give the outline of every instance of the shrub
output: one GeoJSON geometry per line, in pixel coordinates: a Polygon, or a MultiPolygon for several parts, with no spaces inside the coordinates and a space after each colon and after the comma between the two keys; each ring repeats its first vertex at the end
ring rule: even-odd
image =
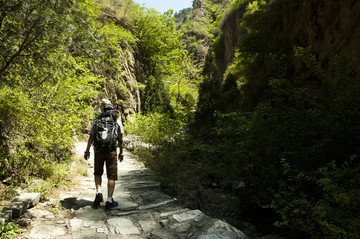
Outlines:
{"type": "Polygon", "coordinates": [[[11,222],[7,223],[3,223],[5,224],[0,223],[0,237],[4,239],[10,239],[15,238],[16,234],[23,232],[22,231],[22,230],[18,228],[18,226],[11,222]]]}

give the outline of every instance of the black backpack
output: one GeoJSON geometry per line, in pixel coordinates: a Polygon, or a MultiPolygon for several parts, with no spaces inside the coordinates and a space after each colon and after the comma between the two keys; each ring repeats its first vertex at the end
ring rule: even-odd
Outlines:
{"type": "Polygon", "coordinates": [[[95,123],[95,131],[94,146],[97,152],[98,151],[105,151],[109,152],[115,150],[116,150],[117,144],[117,128],[116,119],[115,115],[113,111],[106,111],[102,113],[95,119],[94,125],[95,123]]]}

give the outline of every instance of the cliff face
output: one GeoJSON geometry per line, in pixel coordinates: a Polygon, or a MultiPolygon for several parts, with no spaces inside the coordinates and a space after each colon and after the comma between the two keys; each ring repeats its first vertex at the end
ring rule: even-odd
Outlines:
{"type": "Polygon", "coordinates": [[[186,21],[180,26],[180,30],[184,33],[183,40],[184,44],[189,53],[193,54],[193,58],[198,66],[201,67],[204,63],[206,56],[208,52],[211,47],[213,36],[217,34],[217,20],[218,14],[224,10],[225,6],[229,4],[230,0],[193,0],[193,9],[186,21]]]}
{"type": "MultiPolygon", "coordinates": [[[[288,14],[283,16],[282,20],[276,29],[274,29],[274,34],[281,34],[288,37],[290,46],[311,46],[320,63],[330,77],[334,75],[334,66],[337,56],[348,57],[353,57],[353,63],[359,62],[360,52],[360,2],[355,0],[345,0],[340,2],[335,0],[308,0],[299,2],[288,14]]],[[[297,59],[291,58],[295,68],[295,72],[306,72],[304,65],[297,59]]],[[[351,66],[353,74],[358,74],[360,69],[358,63],[351,66]]],[[[300,75],[298,81],[305,81],[309,73],[305,73],[304,75],[300,75]]]]}
{"type": "Polygon", "coordinates": [[[180,31],[184,34],[183,37],[183,42],[186,47],[187,51],[192,55],[197,65],[202,65],[205,59],[205,57],[211,45],[211,39],[208,28],[210,23],[209,24],[208,13],[206,7],[206,0],[193,0],[193,9],[188,18],[180,27],[180,31]]]}
{"type": "Polygon", "coordinates": [[[246,12],[244,4],[242,7],[232,10],[223,22],[220,28],[220,43],[218,43],[223,45],[220,47],[221,51],[217,51],[217,63],[219,70],[220,74],[223,75],[228,67],[232,62],[240,40],[245,37],[246,32],[245,28],[241,25],[244,13],[246,12]]]}
{"type": "MultiPolygon", "coordinates": [[[[263,22],[270,27],[262,37],[263,46],[265,55],[278,52],[284,55],[284,48],[287,60],[290,64],[293,72],[293,78],[298,86],[312,88],[312,89],[319,88],[321,83],[302,61],[299,57],[295,57],[294,48],[295,46],[307,47],[311,46],[313,54],[318,60],[321,66],[330,77],[333,77],[335,73],[334,65],[337,60],[337,56],[352,58],[350,75],[357,75],[360,69],[360,65],[356,64],[360,59],[360,2],[356,0],[345,0],[340,2],[336,0],[305,0],[299,1],[278,0],[275,7],[268,5],[264,14],[270,15],[261,19],[264,21],[271,18],[272,23],[263,22]]],[[[244,5],[236,9],[224,19],[221,29],[222,46],[223,51],[217,53],[217,60],[219,71],[223,73],[233,60],[234,54],[239,45],[239,42],[245,37],[246,33],[244,29],[241,25],[245,10],[244,5]]],[[[271,64],[268,57],[264,56],[261,65],[258,66],[258,75],[266,76],[271,64]]],[[[266,79],[253,79],[257,81],[266,81],[266,79]]]]}
{"type": "Polygon", "coordinates": [[[125,116],[127,116],[140,112],[141,104],[140,91],[138,87],[138,83],[135,74],[135,62],[133,53],[131,51],[127,51],[127,56],[128,54],[127,60],[123,61],[122,67],[123,69],[121,76],[124,82],[125,82],[125,86],[128,90],[123,97],[124,100],[125,98],[124,104],[125,116]]]}

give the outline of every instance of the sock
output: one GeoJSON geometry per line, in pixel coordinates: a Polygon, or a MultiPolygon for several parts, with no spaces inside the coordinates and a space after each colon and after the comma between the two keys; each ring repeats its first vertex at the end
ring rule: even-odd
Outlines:
{"type": "Polygon", "coordinates": [[[108,200],[111,204],[113,202],[113,198],[112,197],[108,197],[107,202],[108,200]]]}
{"type": "Polygon", "coordinates": [[[96,189],[96,192],[97,194],[102,193],[101,188],[97,188],[99,189],[96,189]]]}

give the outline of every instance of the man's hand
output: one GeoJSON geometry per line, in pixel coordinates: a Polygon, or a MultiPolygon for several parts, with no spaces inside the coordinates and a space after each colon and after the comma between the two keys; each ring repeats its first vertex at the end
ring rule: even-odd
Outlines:
{"type": "Polygon", "coordinates": [[[118,159],[121,163],[123,161],[124,155],[120,153],[119,152],[118,159]]]}
{"type": "Polygon", "coordinates": [[[90,156],[90,152],[89,151],[85,151],[84,154],[84,159],[87,160],[88,160],[90,156]]]}

